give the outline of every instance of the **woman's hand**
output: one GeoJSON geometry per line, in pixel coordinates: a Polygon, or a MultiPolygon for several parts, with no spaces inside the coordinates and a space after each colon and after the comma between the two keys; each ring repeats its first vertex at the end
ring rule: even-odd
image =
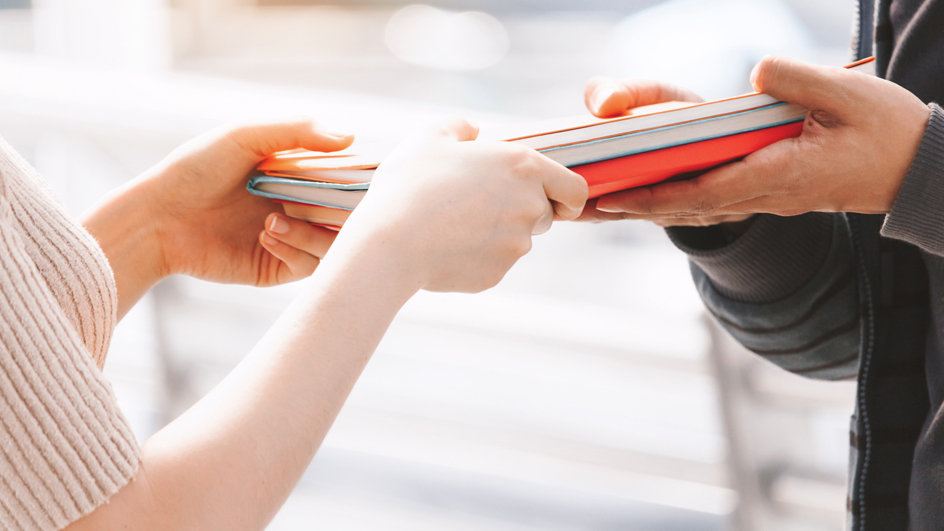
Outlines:
{"type": "Polygon", "coordinates": [[[508,143],[469,142],[477,137],[478,129],[465,121],[456,119],[437,128],[410,138],[385,160],[376,173],[368,193],[345,225],[337,245],[329,254],[330,261],[354,245],[368,245],[378,249],[389,245],[394,252],[384,255],[392,271],[399,271],[415,282],[415,287],[436,291],[476,292],[496,285],[512,265],[531,248],[531,236],[547,231],[554,219],[569,220],[579,216],[588,195],[587,185],[583,178],[533,150],[508,143]]]}
{"type": "Polygon", "coordinates": [[[275,152],[297,148],[326,152],[344,149],[352,143],[353,136],[329,133],[312,121],[303,119],[291,122],[254,124],[212,131],[181,146],[148,172],[111,195],[84,220],[84,224],[101,244],[114,270],[119,294],[119,315],[123,315],[148,289],[162,278],[172,274],[185,274],[209,281],[267,286],[293,281],[311,275],[337,234],[333,231],[313,226],[278,213],[282,208],[270,200],[249,194],[245,189],[248,176],[260,161],[275,152]]]}
{"type": "Polygon", "coordinates": [[[553,218],[570,219],[579,215],[588,193],[584,179],[535,152],[512,144],[465,142],[475,138],[478,130],[464,121],[457,120],[405,142],[380,168],[364,200],[353,213],[314,276],[300,286],[298,295],[270,332],[225,380],[190,410],[149,439],[143,448],[143,461],[135,477],[105,503],[66,529],[73,531],[113,529],[254,531],[264,529],[293,489],[322,442],[357,379],[399,308],[419,289],[477,291],[493,286],[530,246],[531,235],[547,230],[553,218]]]}

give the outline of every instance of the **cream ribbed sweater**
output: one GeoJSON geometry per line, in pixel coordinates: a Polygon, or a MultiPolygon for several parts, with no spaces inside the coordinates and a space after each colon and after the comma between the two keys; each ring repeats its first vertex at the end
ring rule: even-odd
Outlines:
{"type": "Polygon", "coordinates": [[[69,216],[63,205],[39,175],[4,142],[0,139],[0,425],[0,529],[56,531],[102,504],[133,477],[140,459],[139,446],[117,406],[111,387],[101,372],[116,319],[117,294],[113,274],[101,249],[90,235],[69,216]]]}

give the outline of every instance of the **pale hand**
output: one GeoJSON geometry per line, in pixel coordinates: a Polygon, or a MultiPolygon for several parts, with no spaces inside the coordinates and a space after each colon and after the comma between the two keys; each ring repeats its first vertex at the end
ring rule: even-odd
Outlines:
{"type": "Polygon", "coordinates": [[[123,315],[154,283],[171,274],[183,274],[215,282],[268,286],[289,282],[311,275],[337,234],[281,214],[281,206],[268,199],[251,195],[246,189],[248,176],[260,161],[275,152],[297,148],[321,151],[335,151],[349,146],[354,137],[326,132],[312,120],[300,119],[287,122],[251,124],[212,131],[183,145],[139,178],[113,193],[84,219],[83,223],[99,241],[114,270],[119,294],[119,315],[123,315]]]}
{"type": "Polygon", "coordinates": [[[553,219],[569,220],[579,216],[589,192],[584,179],[533,150],[502,142],[471,142],[478,134],[477,127],[457,119],[407,140],[385,160],[375,174],[369,192],[347,222],[338,241],[325,260],[331,260],[355,247],[392,248],[397,250],[384,255],[392,272],[400,272],[414,280],[416,288],[437,291],[477,292],[496,285],[512,265],[531,248],[531,236],[548,230],[553,219]]]}
{"type": "MultiPolygon", "coordinates": [[[[407,141],[383,164],[362,203],[351,216],[311,280],[300,284],[298,296],[265,337],[225,380],[186,413],[146,441],[136,477],[88,515],[68,526],[69,531],[114,529],[254,531],[264,529],[297,484],[397,311],[419,289],[477,291],[495,284],[529,246],[532,233],[546,230],[554,216],[567,220],[579,214],[588,193],[585,180],[533,151],[509,144],[466,142],[475,138],[477,129],[460,120],[407,141]]],[[[234,190],[245,183],[245,174],[213,206],[223,211],[240,200],[234,190]]],[[[303,141],[305,147],[326,149],[347,144],[345,139],[322,145],[303,141]]],[[[187,206],[197,221],[210,223],[197,207],[187,206]]],[[[216,167],[199,165],[186,175],[200,175],[216,167]]],[[[248,158],[233,171],[251,168],[248,158]]],[[[213,239],[208,234],[192,245],[213,239]]]]}

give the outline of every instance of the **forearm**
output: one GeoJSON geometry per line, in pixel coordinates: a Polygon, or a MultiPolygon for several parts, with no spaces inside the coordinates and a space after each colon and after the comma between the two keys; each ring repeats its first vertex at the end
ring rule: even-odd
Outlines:
{"type": "Polygon", "coordinates": [[[809,214],[798,218],[760,218],[761,225],[756,225],[734,242],[714,249],[697,251],[692,256],[694,281],[707,308],[742,345],[787,370],[819,379],[839,379],[851,377],[856,372],[859,341],[859,312],[853,253],[845,223],[840,215],[809,214]]]}
{"type": "Polygon", "coordinates": [[[245,530],[263,529],[293,488],[315,454],[353,386],[399,308],[420,286],[410,282],[410,270],[402,270],[382,252],[373,252],[369,257],[356,251],[333,263],[331,254],[279,321],[243,362],[203,400],[144,444],[143,464],[136,480],[74,529],[109,529],[134,520],[136,529],[214,529],[245,530]]]}
{"type": "Polygon", "coordinates": [[[802,216],[782,217],[767,214],[754,216],[743,226],[740,234],[714,227],[672,227],[666,230],[675,245],[687,255],[711,280],[714,287],[724,296],[741,302],[766,303],[783,298],[797,291],[821,266],[833,242],[833,224],[831,214],[810,213],[802,216]]]}
{"type": "Polygon", "coordinates": [[[157,236],[156,226],[159,222],[158,212],[154,209],[155,197],[148,192],[149,183],[136,180],[112,192],[82,217],[81,223],[98,242],[107,257],[116,281],[118,297],[118,319],[122,318],[144,294],[167,274],[157,236]]]}

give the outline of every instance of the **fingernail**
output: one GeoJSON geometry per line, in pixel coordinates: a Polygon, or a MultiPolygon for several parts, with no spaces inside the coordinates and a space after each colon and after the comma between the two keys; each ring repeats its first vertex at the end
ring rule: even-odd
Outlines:
{"type": "Polygon", "coordinates": [[[611,207],[596,205],[596,209],[602,212],[613,213],[619,213],[624,211],[616,207],[611,207]]]}
{"type": "Polygon", "coordinates": [[[271,236],[267,233],[263,232],[261,236],[261,240],[266,244],[270,245],[274,245],[279,243],[279,241],[271,236]]]}
{"type": "Polygon", "coordinates": [[[618,88],[610,84],[605,84],[596,88],[593,95],[592,104],[595,111],[600,111],[604,104],[617,92],[618,88]]]}
{"type": "Polygon", "coordinates": [[[272,220],[268,229],[271,232],[278,234],[285,234],[289,231],[290,227],[289,223],[280,217],[275,215],[272,220]]]}

